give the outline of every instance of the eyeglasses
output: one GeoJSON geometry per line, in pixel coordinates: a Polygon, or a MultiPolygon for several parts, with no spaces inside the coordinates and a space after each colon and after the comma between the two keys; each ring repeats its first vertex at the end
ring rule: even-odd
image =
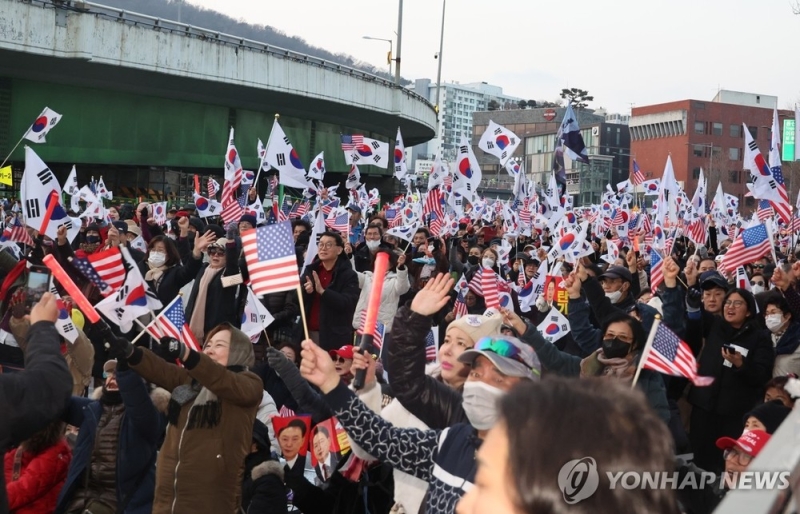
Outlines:
{"type": "Polygon", "coordinates": [[[765,284],[765,282],[763,281],[752,281],[750,282],[751,286],[756,286],[756,285],[760,286],[764,286],[765,284]]]}
{"type": "Polygon", "coordinates": [[[753,458],[752,456],[742,452],[735,448],[729,448],[723,451],[723,456],[724,460],[728,460],[729,458],[733,457],[737,460],[740,465],[745,466],[751,462],[753,458]]]}
{"type": "Polygon", "coordinates": [[[727,307],[734,306],[732,307],[738,308],[743,306],[747,303],[741,300],[729,300],[725,302],[724,301],[724,306],[727,307]]]}
{"type": "Polygon", "coordinates": [[[210,256],[221,256],[225,254],[225,250],[218,248],[212,248],[207,250],[207,254],[210,256]]]}
{"type": "MultiPolygon", "coordinates": [[[[512,359],[523,364],[527,367],[530,367],[523,359],[519,348],[514,344],[507,340],[495,338],[488,336],[480,339],[476,344],[473,349],[479,351],[490,351],[500,356],[512,359]]],[[[538,375],[538,370],[532,369],[531,372],[538,375]]]]}
{"type": "Polygon", "coordinates": [[[329,249],[335,246],[339,246],[334,242],[329,242],[325,243],[319,243],[318,248],[323,249],[329,249]]]}
{"type": "Polygon", "coordinates": [[[761,264],[754,264],[753,263],[752,268],[757,269],[764,269],[765,267],[765,265],[761,264]]]}

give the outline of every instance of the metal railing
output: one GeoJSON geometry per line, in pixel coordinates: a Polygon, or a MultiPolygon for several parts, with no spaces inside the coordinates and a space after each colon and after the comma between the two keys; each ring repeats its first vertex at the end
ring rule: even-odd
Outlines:
{"type": "Polygon", "coordinates": [[[199,27],[94,3],[80,0],[16,0],[22,3],[38,4],[45,8],[62,9],[78,13],[98,16],[135,26],[141,26],[229,46],[262,53],[343,74],[368,82],[372,82],[388,88],[400,90],[406,96],[424,103],[433,110],[433,104],[424,97],[413,91],[380,77],[351,67],[261,42],[199,27]]]}

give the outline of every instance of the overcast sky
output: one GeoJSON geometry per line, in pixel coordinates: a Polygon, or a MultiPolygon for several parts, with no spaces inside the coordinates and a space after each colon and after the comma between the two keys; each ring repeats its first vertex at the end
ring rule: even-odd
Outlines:
{"type": "MultiPolygon", "coordinates": [[[[573,0],[569,2],[510,0],[495,3],[482,0],[450,0],[446,17],[442,80],[468,83],[482,81],[501,86],[506,94],[525,98],[555,100],[562,87],[581,87],[596,97],[591,107],[605,107],[611,112],[629,113],[632,104],[639,106],[689,98],[711,100],[719,88],[779,96],[779,108],[788,108],[800,99],[800,16],[792,15],[791,0],[573,0]]],[[[187,0],[252,23],[269,25],[333,52],[344,52],[377,66],[384,66],[388,43],[361,39],[363,35],[396,40],[398,0],[297,0],[290,2],[242,0],[187,0]]],[[[404,0],[401,74],[407,79],[436,78],[441,18],[441,0],[404,0]]]]}

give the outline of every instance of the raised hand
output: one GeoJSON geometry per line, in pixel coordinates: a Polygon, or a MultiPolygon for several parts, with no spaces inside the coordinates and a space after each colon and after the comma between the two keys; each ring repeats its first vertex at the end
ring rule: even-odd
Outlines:
{"type": "Polygon", "coordinates": [[[193,253],[195,259],[199,259],[204,251],[208,248],[209,245],[216,241],[216,237],[213,231],[208,231],[200,237],[195,238],[194,248],[193,253]]]}
{"type": "Polygon", "coordinates": [[[358,370],[365,369],[366,373],[364,385],[369,386],[377,382],[376,375],[376,360],[368,353],[362,354],[359,348],[355,348],[353,354],[353,362],[350,370],[358,370]]]}
{"type": "Polygon", "coordinates": [[[327,352],[322,349],[309,339],[302,342],[300,373],[307,381],[316,386],[325,394],[333,390],[338,384],[340,380],[330,356],[327,352]]]}
{"type": "Polygon", "coordinates": [[[412,301],[411,308],[412,311],[424,316],[429,316],[434,314],[443,308],[448,302],[450,298],[449,293],[455,284],[453,278],[446,274],[440,274],[428,281],[424,288],[417,293],[412,301]]]}
{"type": "Polygon", "coordinates": [[[685,275],[687,280],[687,285],[691,287],[695,285],[698,279],[698,270],[697,265],[693,259],[690,259],[687,264],[684,270],[685,275]]]}
{"type": "Polygon", "coordinates": [[[564,286],[568,293],[570,299],[580,299],[581,295],[582,282],[578,277],[574,271],[568,276],[564,279],[564,286]]]}
{"type": "Polygon", "coordinates": [[[31,325],[32,325],[39,321],[46,321],[54,323],[58,317],[58,308],[55,296],[51,292],[46,292],[38,303],[32,307],[30,317],[31,325]]]}
{"type": "Polygon", "coordinates": [[[791,284],[791,272],[786,274],[783,270],[781,265],[775,266],[775,268],[771,281],[776,287],[782,291],[786,291],[791,284]]]}
{"type": "Polygon", "coordinates": [[[677,283],[677,278],[680,271],[680,267],[678,265],[671,256],[664,257],[663,270],[664,283],[666,287],[671,288],[676,287],[677,283]]]}
{"type": "Polygon", "coordinates": [[[67,235],[67,229],[66,225],[61,225],[57,230],[57,245],[62,246],[68,244],[67,235]]]}
{"type": "Polygon", "coordinates": [[[503,318],[503,323],[512,327],[522,336],[527,330],[527,326],[523,320],[519,317],[513,309],[500,308],[500,312],[503,318]]]}

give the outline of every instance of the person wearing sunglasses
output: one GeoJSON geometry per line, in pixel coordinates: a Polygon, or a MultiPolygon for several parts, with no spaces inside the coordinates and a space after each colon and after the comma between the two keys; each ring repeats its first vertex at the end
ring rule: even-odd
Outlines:
{"type": "Polygon", "coordinates": [[[464,387],[463,404],[469,423],[460,423],[443,430],[422,430],[411,428],[397,428],[373,412],[363,403],[341,382],[328,353],[309,340],[303,342],[301,369],[303,377],[322,391],[326,403],[332,408],[351,440],[380,461],[429,483],[426,511],[430,514],[452,513],[459,499],[474,486],[476,465],[475,455],[481,441],[500,418],[496,402],[521,381],[539,381],[540,369],[538,359],[531,347],[518,339],[497,333],[481,338],[473,348],[461,354],[459,361],[472,367],[464,387]]]}
{"type": "Polygon", "coordinates": [[[228,227],[228,233],[231,237],[223,237],[207,245],[208,262],[202,265],[196,276],[192,290],[186,303],[185,316],[195,337],[200,341],[215,327],[224,323],[229,323],[236,327],[241,326],[241,312],[238,306],[237,298],[239,286],[223,287],[222,277],[232,277],[240,273],[239,250],[235,236],[236,224],[232,222],[228,227]]]}
{"type": "Polygon", "coordinates": [[[349,385],[352,380],[354,375],[351,371],[351,367],[353,363],[354,353],[354,345],[345,345],[336,350],[331,350],[329,353],[333,361],[336,372],[344,383],[349,385]]]}
{"type": "Polygon", "coordinates": [[[765,291],[769,288],[767,286],[768,284],[763,274],[763,269],[752,272],[750,279],[751,291],[753,295],[757,295],[765,291]]]}
{"type": "Polygon", "coordinates": [[[731,289],[724,297],[721,316],[704,316],[701,311],[686,310],[686,334],[695,336],[686,338],[687,343],[697,357],[698,375],[711,377],[715,380],[708,386],[690,386],[688,399],[692,407],[691,417],[690,442],[696,464],[703,469],[716,472],[721,471],[721,453],[714,443],[721,437],[736,437],[740,434],[743,416],[763,398],[763,388],[772,377],[775,358],[775,351],[768,332],[761,327],[753,294],[743,289],[731,289]],[[706,337],[696,337],[703,333],[706,337]]]}

